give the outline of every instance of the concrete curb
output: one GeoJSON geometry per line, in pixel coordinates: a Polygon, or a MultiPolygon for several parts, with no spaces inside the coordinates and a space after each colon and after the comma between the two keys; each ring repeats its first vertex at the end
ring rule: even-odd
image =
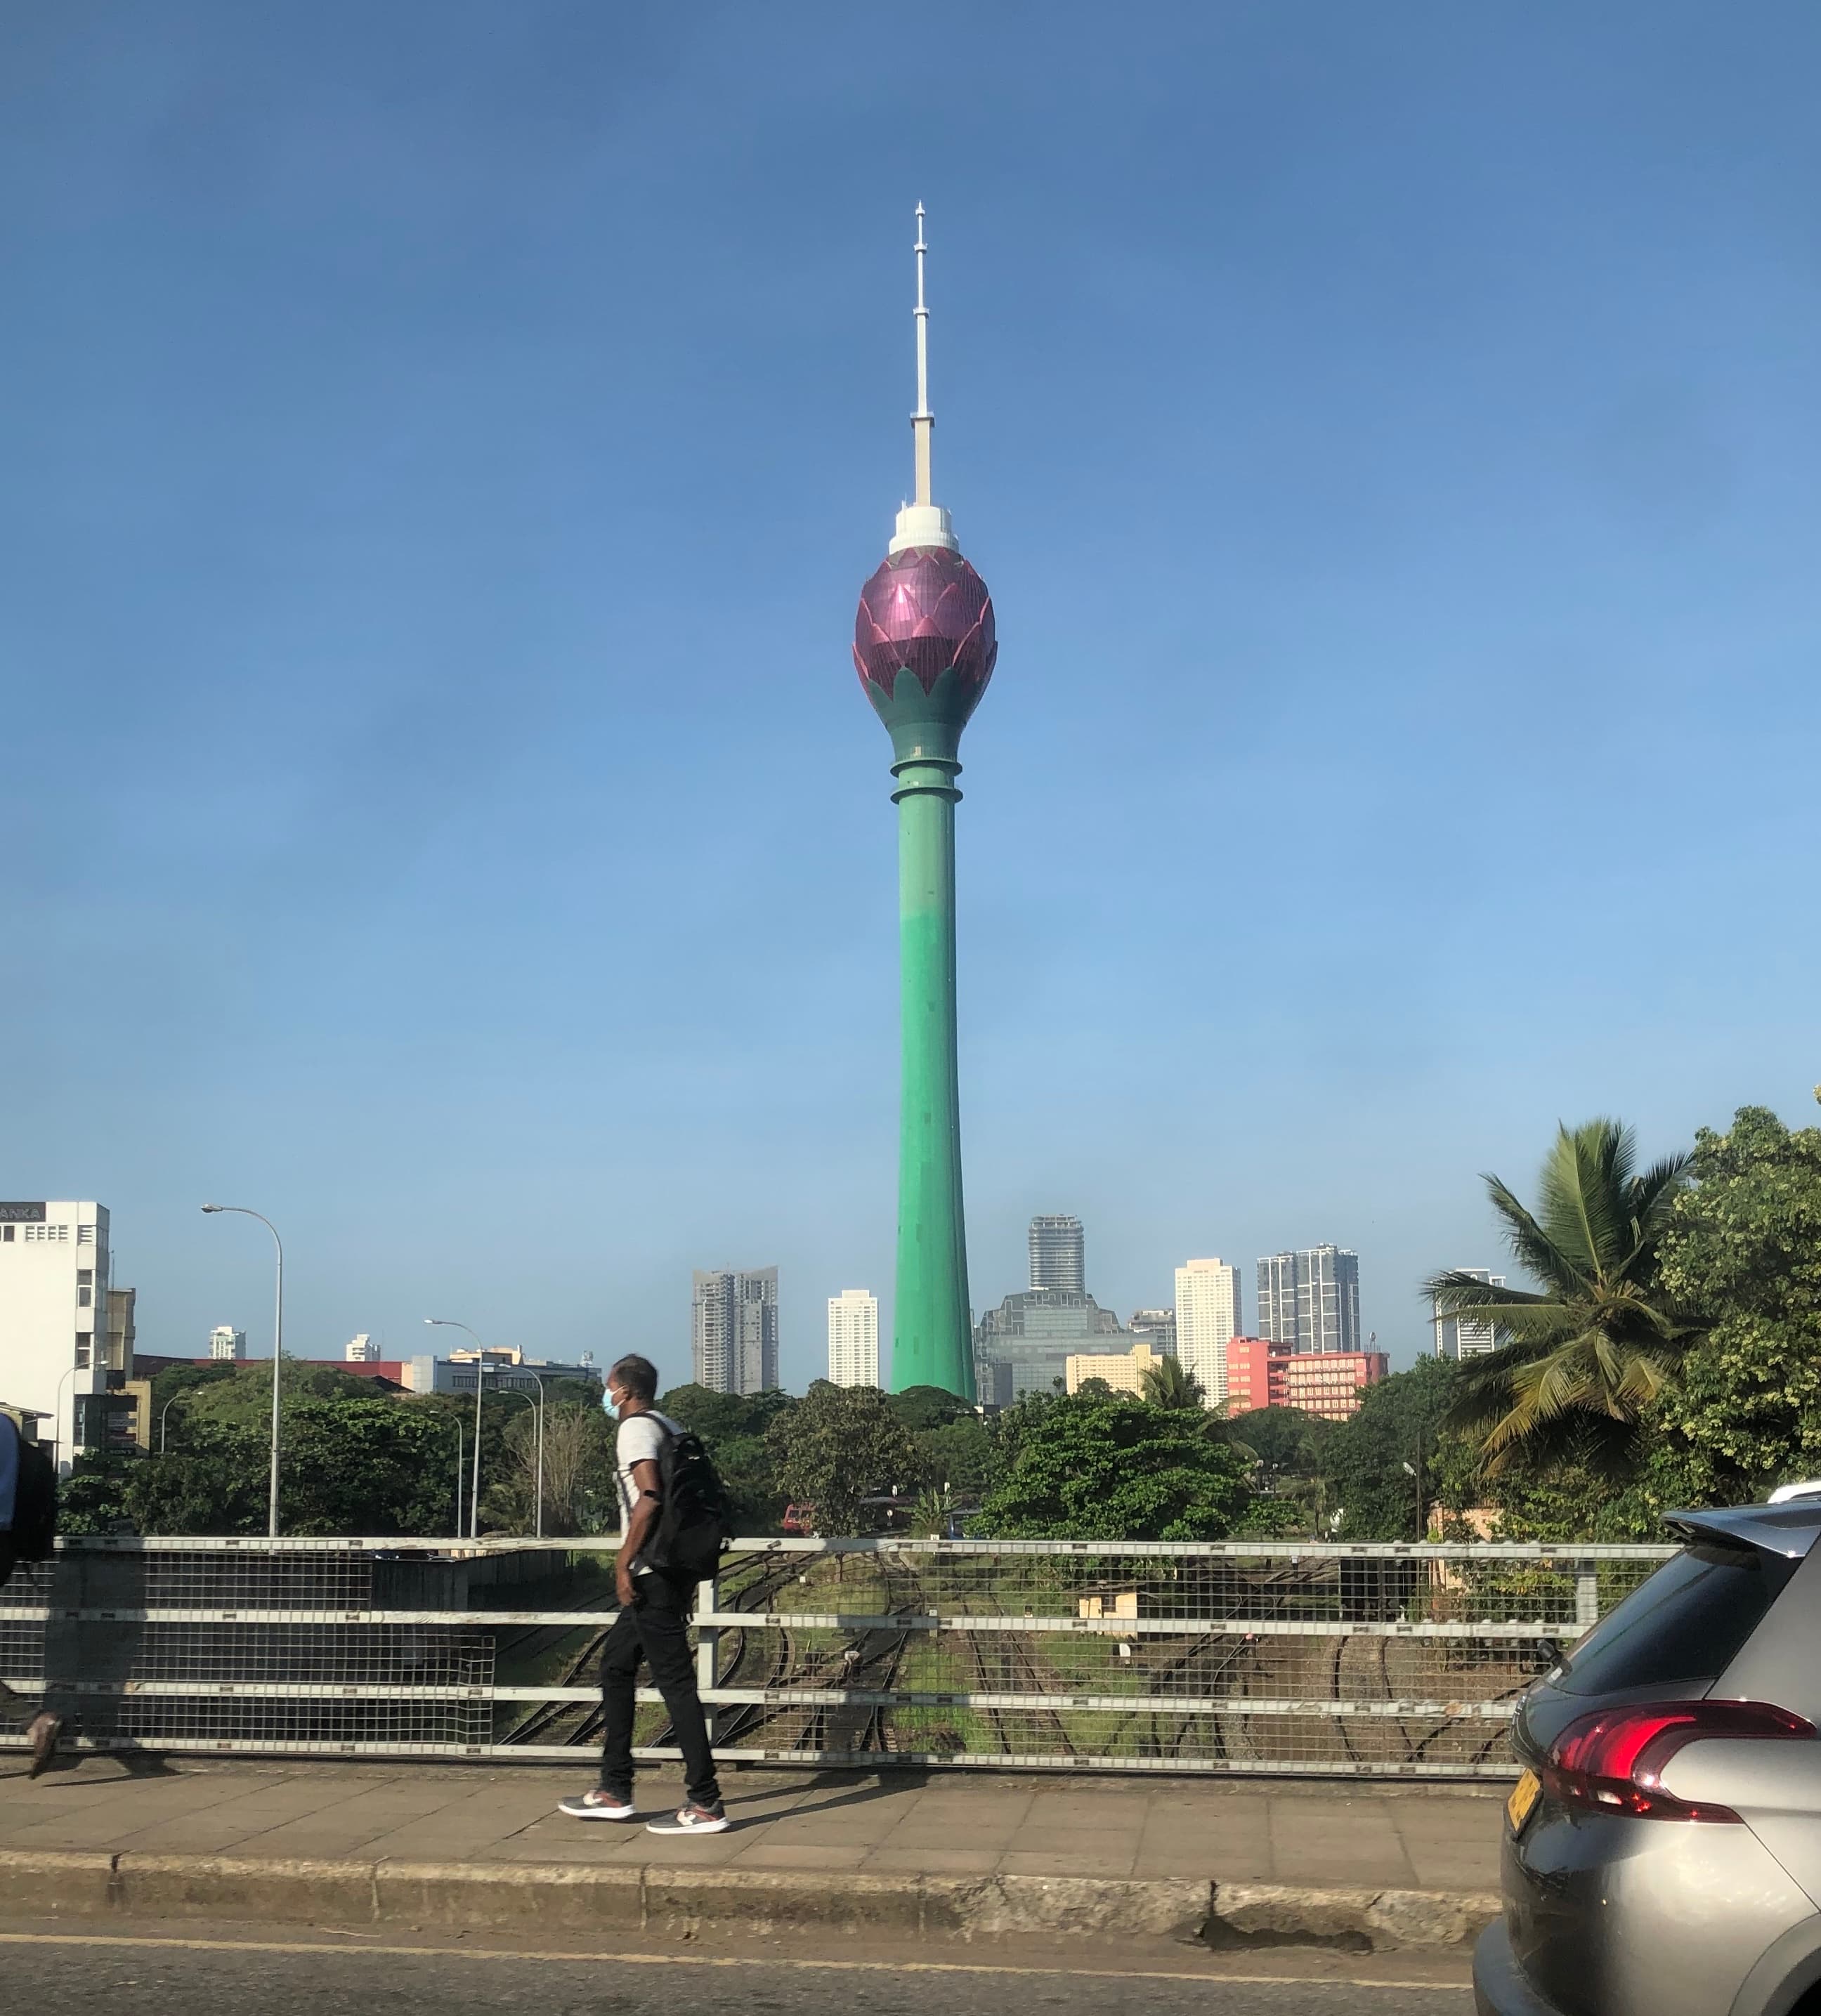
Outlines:
{"type": "Polygon", "coordinates": [[[1204,1936],[1215,1946],[1321,1943],[1366,1951],[1459,1946],[1469,1941],[1502,1910],[1497,1893],[1216,1882],[1213,1885],[1204,1936]]]}
{"type": "Polygon", "coordinates": [[[773,1935],[802,1931],[959,1940],[1001,1934],[1092,1934],[1103,1936],[1204,1939],[1217,1946],[1322,1943],[1358,1950],[1461,1946],[1499,1911],[1497,1896],[1478,1893],[1058,1876],[953,1877],[680,1867],[279,1859],[124,1852],[114,1854],[0,1850],[0,1913],[60,1917],[121,1917],[541,1934],[640,1933],[683,1940],[708,1932],[773,1935]]]}

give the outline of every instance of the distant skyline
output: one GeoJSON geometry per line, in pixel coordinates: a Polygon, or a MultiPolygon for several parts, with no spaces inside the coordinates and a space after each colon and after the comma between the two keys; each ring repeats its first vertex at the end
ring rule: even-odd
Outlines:
{"type": "Polygon", "coordinates": [[[103,1199],[144,1351],[189,1357],[219,1323],[270,1348],[270,1240],[201,1202],[251,1205],[285,1236],[287,1337],[325,1357],[360,1330],[406,1352],[430,1309],[550,1358],[647,1351],[672,1383],[690,1372],[689,1276],[705,1259],[762,1256],[781,1271],[781,1376],[800,1391],[824,1363],[826,1298],[870,1282],[888,1335],[896,1219],[896,924],[888,744],[853,688],[854,597],[909,487],[910,213],[928,207],[936,467],[997,608],[1001,655],[960,776],[961,1101],[975,1312],[1022,1287],[1029,1218],[1066,1204],[1088,1227],[1092,1292],[1120,1314],[1165,1303],[1185,1258],[1342,1246],[1361,1255],[1362,1327],[1402,1366],[1432,1337],[1422,1279],[1460,1256],[1505,1271],[1480,1172],[1529,1194],[1556,1121],[1617,1114],[1653,1158],[1751,1101],[1812,1121],[1821,724],[1821,403],[1815,398],[1821,13],[1784,0],[1733,13],[1672,0],[1516,10],[1159,1],[1145,9],[924,8],[918,36],[967,52],[932,85],[893,16],[808,0],[788,9],[229,5],[10,9],[0,27],[0,646],[5,1197],[103,1199]]]}

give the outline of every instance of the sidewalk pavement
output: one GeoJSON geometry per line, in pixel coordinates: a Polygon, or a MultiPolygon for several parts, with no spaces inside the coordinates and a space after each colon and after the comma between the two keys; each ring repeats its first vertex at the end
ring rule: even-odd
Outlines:
{"type": "MultiPolygon", "coordinates": [[[[1091,1778],[1045,1774],[732,1771],[724,1780],[734,1829],[709,1839],[654,1837],[640,1826],[572,1821],[553,1810],[558,1798],[592,1782],[589,1757],[573,1767],[86,1757],[28,1783],[23,1755],[0,1754],[0,1911],[44,1859],[114,1872],[116,1910],[127,1870],[289,1864],[391,1871],[429,1864],[525,1895],[533,1867],[556,1884],[595,1880],[617,1890],[685,1869],[722,1872],[723,1890],[751,1895],[763,1872],[792,1873],[831,1910],[843,1892],[882,1898],[914,1884],[920,1894],[1103,1897],[1103,1911],[1170,1897],[1149,1907],[1155,1931],[1194,1885],[1231,1929],[1295,1936],[1299,1925],[1345,1934],[1382,1898],[1429,1898],[1460,1939],[1496,1908],[1501,1795],[1491,1788],[1178,1778],[1091,1778]],[[1329,1900],[1311,1917],[1309,1897],[1329,1900]]],[[[669,1771],[640,1774],[639,1803],[654,1817],[680,1802],[680,1785],[669,1771]]]]}

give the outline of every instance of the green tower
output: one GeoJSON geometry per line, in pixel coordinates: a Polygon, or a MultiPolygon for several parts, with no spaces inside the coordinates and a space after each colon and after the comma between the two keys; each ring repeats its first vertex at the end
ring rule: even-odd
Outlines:
{"type": "Polygon", "coordinates": [[[899,826],[902,1061],[899,1212],[892,1374],[895,1391],[925,1384],[975,1398],[963,1197],[957,1078],[954,830],[959,739],[990,677],[997,652],[993,607],[985,583],[961,553],[947,511],[933,503],[931,487],[932,414],[928,404],[923,207],[916,210],[918,411],[913,415],[916,501],[901,508],[885,560],[862,589],[853,656],[865,693],[890,733],[899,826]]]}

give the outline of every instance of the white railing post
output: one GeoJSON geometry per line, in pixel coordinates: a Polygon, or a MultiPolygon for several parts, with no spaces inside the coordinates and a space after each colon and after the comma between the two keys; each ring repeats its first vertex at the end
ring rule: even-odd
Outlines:
{"type": "Polygon", "coordinates": [[[1599,1615],[1598,1570],[1593,1564],[1586,1564],[1579,1569],[1575,1576],[1575,1622],[1579,1629],[1584,1632],[1599,1622],[1599,1615]]]}
{"type": "MultiPolygon", "coordinates": [[[[696,1654],[696,1675],[698,1693],[703,1697],[705,1716],[712,1745],[716,1733],[717,1711],[705,1698],[717,1682],[719,1629],[698,1622],[696,1654]]],[[[698,1619],[716,1611],[718,1607],[718,1582],[713,1577],[697,1584],[695,1614],[698,1619]]]]}

